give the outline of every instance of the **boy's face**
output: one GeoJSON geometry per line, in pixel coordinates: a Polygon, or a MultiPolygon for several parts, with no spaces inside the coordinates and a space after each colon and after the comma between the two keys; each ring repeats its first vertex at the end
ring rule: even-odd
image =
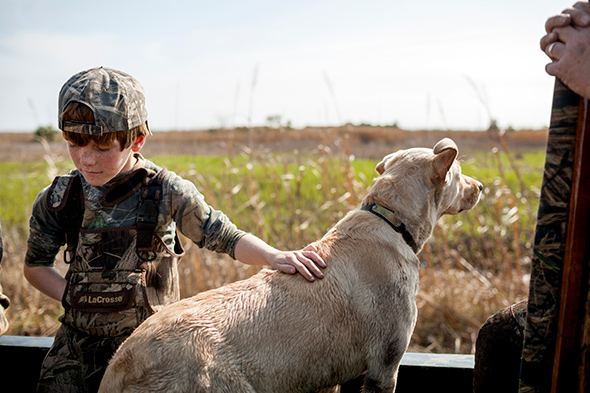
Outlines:
{"type": "Polygon", "coordinates": [[[70,156],[74,164],[84,177],[89,184],[95,186],[102,186],[117,175],[132,168],[136,161],[133,155],[134,152],[139,152],[146,138],[142,137],[129,147],[121,150],[121,145],[119,141],[115,139],[107,145],[98,145],[93,139],[86,146],[78,146],[73,144],[68,141],[67,145],[70,156]]]}

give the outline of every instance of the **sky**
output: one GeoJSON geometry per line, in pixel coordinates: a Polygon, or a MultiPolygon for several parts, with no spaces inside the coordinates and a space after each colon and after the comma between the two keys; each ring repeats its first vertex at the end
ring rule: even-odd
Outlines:
{"type": "Polygon", "coordinates": [[[549,124],[554,79],[543,70],[549,59],[538,49],[546,19],[572,5],[574,0],[433,1],[383,0],[248,0],[139,1],[0,0],[0,131],[33,131],[40,126],[57,127],[57,97],[62,84],[75,73],[98,66],[115,68],[133,75],[145,87],[149,126],[155,131],[221,128],[287,124],[297,128],[346,124],[396,125],[405,129],[485,130],[493,118],[501,128],[543,128],[549,124]]]}

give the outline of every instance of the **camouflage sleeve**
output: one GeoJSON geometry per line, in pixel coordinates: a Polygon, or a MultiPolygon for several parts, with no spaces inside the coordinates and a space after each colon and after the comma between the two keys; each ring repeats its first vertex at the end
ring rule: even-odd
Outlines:
{"type": "Polygon", "coordinates": [[[59,223],[56,213],[51,212],[47,209],[46,202],[46,196],[49,186],[40,192],[33,204],[31,217],[29,223],[29,234],[25,259],[25,264],[30,267],[41,266],[53,266],[55,261],[55,257],[64,243],[65,245],[65,235],[59,223]]]}
{"type": "Polygon", "coordinates": [[[171,214],[180,232],[189,238],[200,247],[220,253],[225,253],[235,259],[234,254],[236,243],[247,233],[238,229],[223,212],[214,209],[207,204],[203,196],[192,182],[183,179],[171,172],[170,180],[171,214]]]}

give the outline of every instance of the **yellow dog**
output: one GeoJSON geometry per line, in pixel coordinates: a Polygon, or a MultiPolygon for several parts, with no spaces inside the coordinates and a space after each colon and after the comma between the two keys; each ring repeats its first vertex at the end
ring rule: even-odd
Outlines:
{"type": "Polygon", "coordinates": [[[376,167],[379,176],[358,210],[351,211],[314,245],[327,264],[324,279],[311,284],[302,278],[265,269],[248,279],[205,292],[168,306],[144,322],[122,345],[113,358],[102,381],[99,393],[131,392],[286,393],[292,392],[337,391],[339,384],[365,373],[364,392],[394,392],[400,360],[408,346],[417,318],[416,296],[419,277],[419,260],[416,255],[431,235],[436,222],[443,214],[454,214],[473,208],[478,202],[483,185],[463,174],[456,158],[459,150],[451,139],[442,139],[433,149],[413,148],[387,155],[376,167]]]}

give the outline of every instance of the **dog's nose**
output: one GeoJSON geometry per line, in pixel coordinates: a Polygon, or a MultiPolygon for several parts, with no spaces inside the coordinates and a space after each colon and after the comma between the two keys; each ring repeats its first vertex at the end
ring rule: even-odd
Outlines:
{"type": "Polygon", "coordinates": [[[483,185],[481,182],[477,182],[478,187],[480,192],[483,191],[484,186],[483,185]]]}

